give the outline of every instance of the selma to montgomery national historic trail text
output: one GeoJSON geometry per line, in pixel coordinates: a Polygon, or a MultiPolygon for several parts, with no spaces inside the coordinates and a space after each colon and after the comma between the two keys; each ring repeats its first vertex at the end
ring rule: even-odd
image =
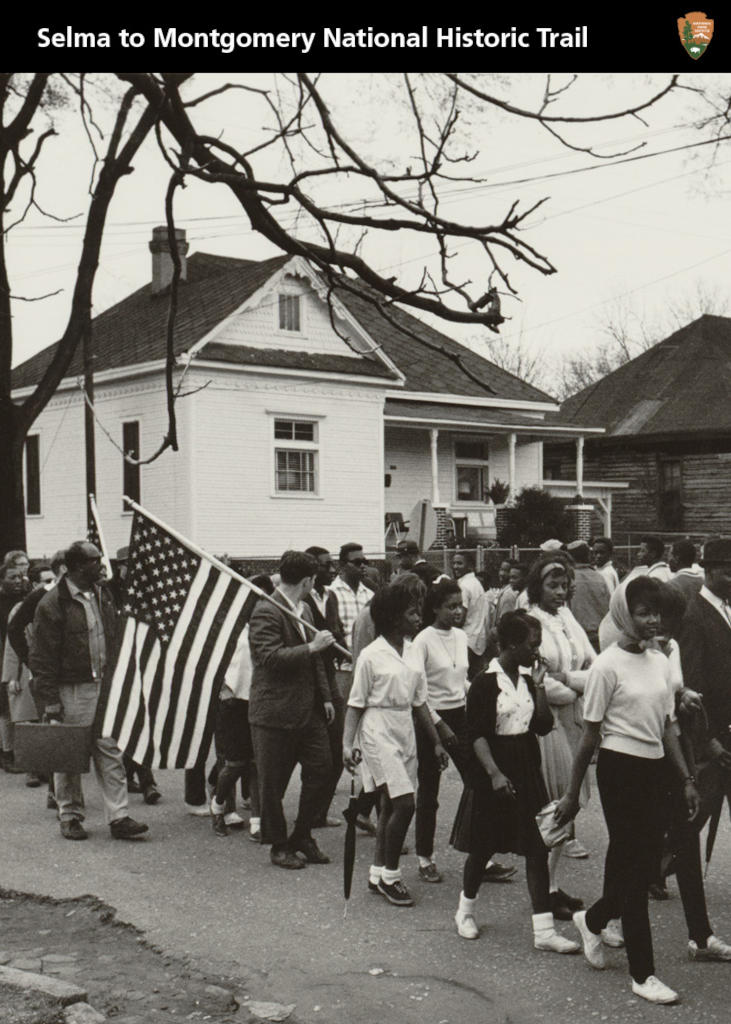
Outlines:
{"type": "Polygon", "coordinates": [[[37,48],[72,49],[106,49],[119,45],[125,48],[138,49],[151,44],[157,49],[214,50],[226,54],[245,49],[291,49],[307,55],[316,44],[323,49],[426,49],[430,47],[450,49],[547,49],[586,48],[588,44],[588,26],[582,25],[558,30],[551,27],[531,27],[528,31],[512,27],[506,31],[491,31],[487,28],[463,29],[459,26],[438,27],[423,25],[412,31],[378,31],[370,26],[352,31],[334,27],[327,27],[314,31],[281,31],[273,32],[225,31],[215,28],[205,31],[189,31],[171,27],[158,27],[144,32],[121,29],[117,32],[86,32],[67,25],[64,31],[55,31],[45,26],[37,30],[37,48]]]}

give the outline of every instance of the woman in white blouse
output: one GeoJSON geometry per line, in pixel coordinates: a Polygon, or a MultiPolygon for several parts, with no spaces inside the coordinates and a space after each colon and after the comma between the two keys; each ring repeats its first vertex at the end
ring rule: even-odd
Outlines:
{"type": "Polygon", "coordinates": [[[393,905],[412,906],[414,901],[401,879],[399,863],[403,842],[413,814],[417,772],[416,744],[412,712],[428,736],[439,764],[445,768],[448,760],[431,719],[427,703],[427,684],[421,660],[410,641],[421,625],[421,610],[414,598],[412,588],[397,581],[376,594],[370,606],[377,637],[361,653],[357,662],[346,714],[343,743],[343,762],[351,773],[360,761],[364,790],[379,792],[379,811],[374,862],[369,871],[369,889],[382,895],[393,905]]]}
{"type": "MultiPolygon", "coordinates": [[[[462,617],[462,591],[457,581],[446,579],[433,584],[428,593],[425,608],[425,619],[431,623],[418,634],[414,641],[414,649],[420,655],[427,682],[429,707],[434,715],[437,732],[463,780],[468,756],[465,715],[469,660],[467,635],[458,625],[462,617]]],[[[428,735],[416,721],[418,769],[415,833],[420,879],[429,882],[442,882],[442,877],[433,859],[441,771],[428,735]]]]}
{"type": "MultiPolygon", "coordinates": [[[[570,562],[565,556],[552,552],[537,559],[530,568],[526,585],[530,612],[542,625],[541,657],[547,665],[546,695],[554,717],[554,729],[540,739],[543,772],[550,800],[559,799],[566,790],[570,777],[574,751],[580,741],[583,722],[583,694],[589,667],[597,655],[585,632],[566,605],[571,579],[570,562]]],[[[574,856],[586,856],[586,851],[574,840],[573,848],[565,844],[554,847],[549,857],[550,886],[552,910],[555,917],[562,920],[570,920],[573,912],[583,907],[583,901],[569,895],[560,888],[558,878],[559,865],[564,853],[574,856]]],[[[582,787],[581,802],[584,806],[589,797],[588,779],[582,787]]]]}

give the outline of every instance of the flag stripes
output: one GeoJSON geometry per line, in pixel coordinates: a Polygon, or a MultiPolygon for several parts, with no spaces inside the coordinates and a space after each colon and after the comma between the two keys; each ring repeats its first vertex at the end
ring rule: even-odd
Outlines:
{"type": "Polygon", "coordinates": [[[213,704],[244,623],[244,607],[249,588],[191,550],[139,511],[135,511],[129,557],[127,601],[124,609],[128,617],[108,699],[104,723],[105,734],[113,736],[122,750],[138,763],[157,768],[191,768],[210,743],[213,704]]]}

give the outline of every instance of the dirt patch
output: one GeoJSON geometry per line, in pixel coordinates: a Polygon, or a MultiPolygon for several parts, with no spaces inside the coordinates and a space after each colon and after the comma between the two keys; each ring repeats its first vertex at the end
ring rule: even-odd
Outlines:
{"type": "MultiPolygon", "coordinates": [[[[241,1005],[247,998],[243,980],[202,972],[188,961],[168,955],[148,944],[140,930],[116,920],[114,909],[89,896],[71,900],[58,900],[0,889],[0,964],[70,980],[88,991],[89,1003],[117,1024],[167,1024],[181,1020],[242,1023],[254,1019],[241,1005]]],[[[0,992],[3,1024],[55,1024],[63,1019],[47,998],[11,991],[6,1008],[4,985],[0,992]]]]}

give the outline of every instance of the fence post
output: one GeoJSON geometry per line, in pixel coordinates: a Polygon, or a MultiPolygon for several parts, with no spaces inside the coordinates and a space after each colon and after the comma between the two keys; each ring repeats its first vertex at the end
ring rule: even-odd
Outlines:
{"type": "Polygon", "coordinates": [[[484,568],[484,548],[482,545],[478,544],[476,548],[476,557],[475,561],[476,563],[476,572],[482,572],[484,568]]]}

